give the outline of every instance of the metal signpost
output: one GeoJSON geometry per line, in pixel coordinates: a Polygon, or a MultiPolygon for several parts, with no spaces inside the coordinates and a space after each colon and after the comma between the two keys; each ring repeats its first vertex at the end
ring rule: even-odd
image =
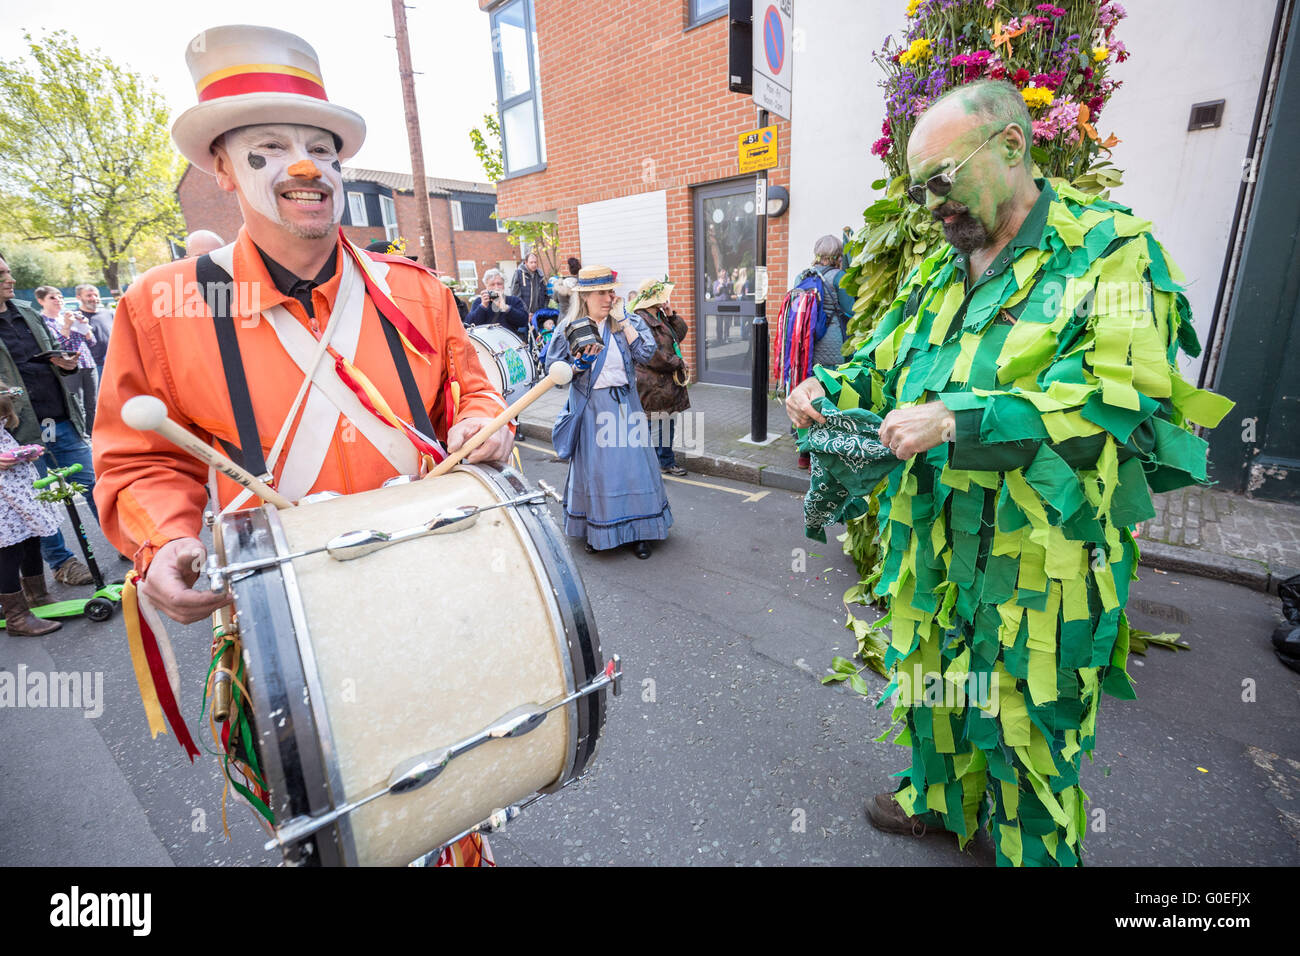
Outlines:
{"type": "MultiPolygon", "coordinates": [[[[793,0],[752,0],[752,96],[758,111],[758,134],[768,129],[769,112],[787,120],[791,117],[792,33],[793,0]]],[[[757,301],[752,331],[751,430],[746,443],[766,444],[778,437],[767,433],[769,367],[769,334],[765,301],[757,301]]],[[[767,276],[767,168],[776,164],[776,130],[772,128],[771,162],[758,169],[756,187],[756,215],[757,221],[756,272],[767,276]]]]}

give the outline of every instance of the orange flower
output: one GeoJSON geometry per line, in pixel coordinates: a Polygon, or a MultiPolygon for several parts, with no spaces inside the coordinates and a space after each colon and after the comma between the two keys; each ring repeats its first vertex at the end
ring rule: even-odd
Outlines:
{"type": "Polygon", "coordinates": [[[1084,104],[1079,107],[1077,123],[1084,134],[1098,144],[1099,148],[1109,151],[1121,141],[1112,133],[1105,141],[1101,141],[1095,128],[1089,121],[1090,111],[1088,105],[1084,104]]]}
{"type": "Polygon", "coordinates": [[[1011,39],[1017,37],[1026,32],[1027,26],[1021,25],[1014,29],[1004,30],[1000,18],[996,18],[992,38],[992,44],[995,50],[1001,45],[1005,45],[1004,59],[1010,59],[1012,52],[1011,39]]]}

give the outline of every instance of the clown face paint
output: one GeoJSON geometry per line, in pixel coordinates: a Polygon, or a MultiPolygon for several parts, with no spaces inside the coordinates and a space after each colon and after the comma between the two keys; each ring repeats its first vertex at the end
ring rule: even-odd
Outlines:
{"type": "Polygon", "coordinates": [[[254,210],[299,238],[318,239],[334,231],[342,217],[344,193],[340,167],[332,133],[318,128],[299,125],[278,124],[242,127],[226,134],[225,147],[240,193],[254,210]]]}

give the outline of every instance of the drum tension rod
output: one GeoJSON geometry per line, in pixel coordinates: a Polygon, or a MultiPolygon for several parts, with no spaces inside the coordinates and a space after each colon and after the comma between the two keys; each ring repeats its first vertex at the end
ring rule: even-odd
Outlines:
{"type": "Polygon", "coordinates": [[[222,566],[218,554],[209,555],[206,570],[212,591],[224,594],[229,579],[259,570],[276,566],[303,557],[325,552],[332,558],[339,561],[353,560],[402,542],[430,535],[457,532],[472,527],[483,513],[500,508],[542,503],[548,496],[561,501],[554,488],[544,482],[539,482],[541,489],[506,501],[486,506],[464,505],[441,511],[423,525],[391,532],[370,529],[349,531],[333,537],[324,546],[280,556],[268,557],[222,566]]]}
{"type": "Polygon", "coordinates": [[[616,696],[621,692],[621,658],[614,654],[599,675],[588,683],[570,693],[556,697],[542,704],[524,704],[510,710],[477,732],[454,744],[408,758],[397,765],[387,783],[361,798],[315,817],[296,817],[277,829],[275,839],[268,841],[264,848],[270,850],[297,842],[324,828],[381,796],[411,792],[435,780],[455,758],[493,739],[506,739],[524,736],[541,725],[549,713],[578,699],[610,686],[616,696]]]}

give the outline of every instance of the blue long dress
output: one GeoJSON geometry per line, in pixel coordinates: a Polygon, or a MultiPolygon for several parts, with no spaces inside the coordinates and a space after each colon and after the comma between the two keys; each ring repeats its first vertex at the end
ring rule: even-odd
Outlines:
{"type": "MultiPolygon", "coordinates": [[[[629,384],[592,389],[594,368],[574,373],[569,400],[576,405],[585,401],[564,495],[565,534],[585,538],[591,547],[601,551],[634,542],[666,539],[672,519],[649,427],[637,393],[634,360],[647,361],[655,351],[654,339],[643,320],[631,312],[626,318],[639,333],[630,345],[621,332],[610,336],[608,321],[603,328],[607,362],[621,361],[629,384]]],[[[558,361],[572,362],[572,355],[562,325],[552,337],[544,359],[546,370],[558,361]]]]}

